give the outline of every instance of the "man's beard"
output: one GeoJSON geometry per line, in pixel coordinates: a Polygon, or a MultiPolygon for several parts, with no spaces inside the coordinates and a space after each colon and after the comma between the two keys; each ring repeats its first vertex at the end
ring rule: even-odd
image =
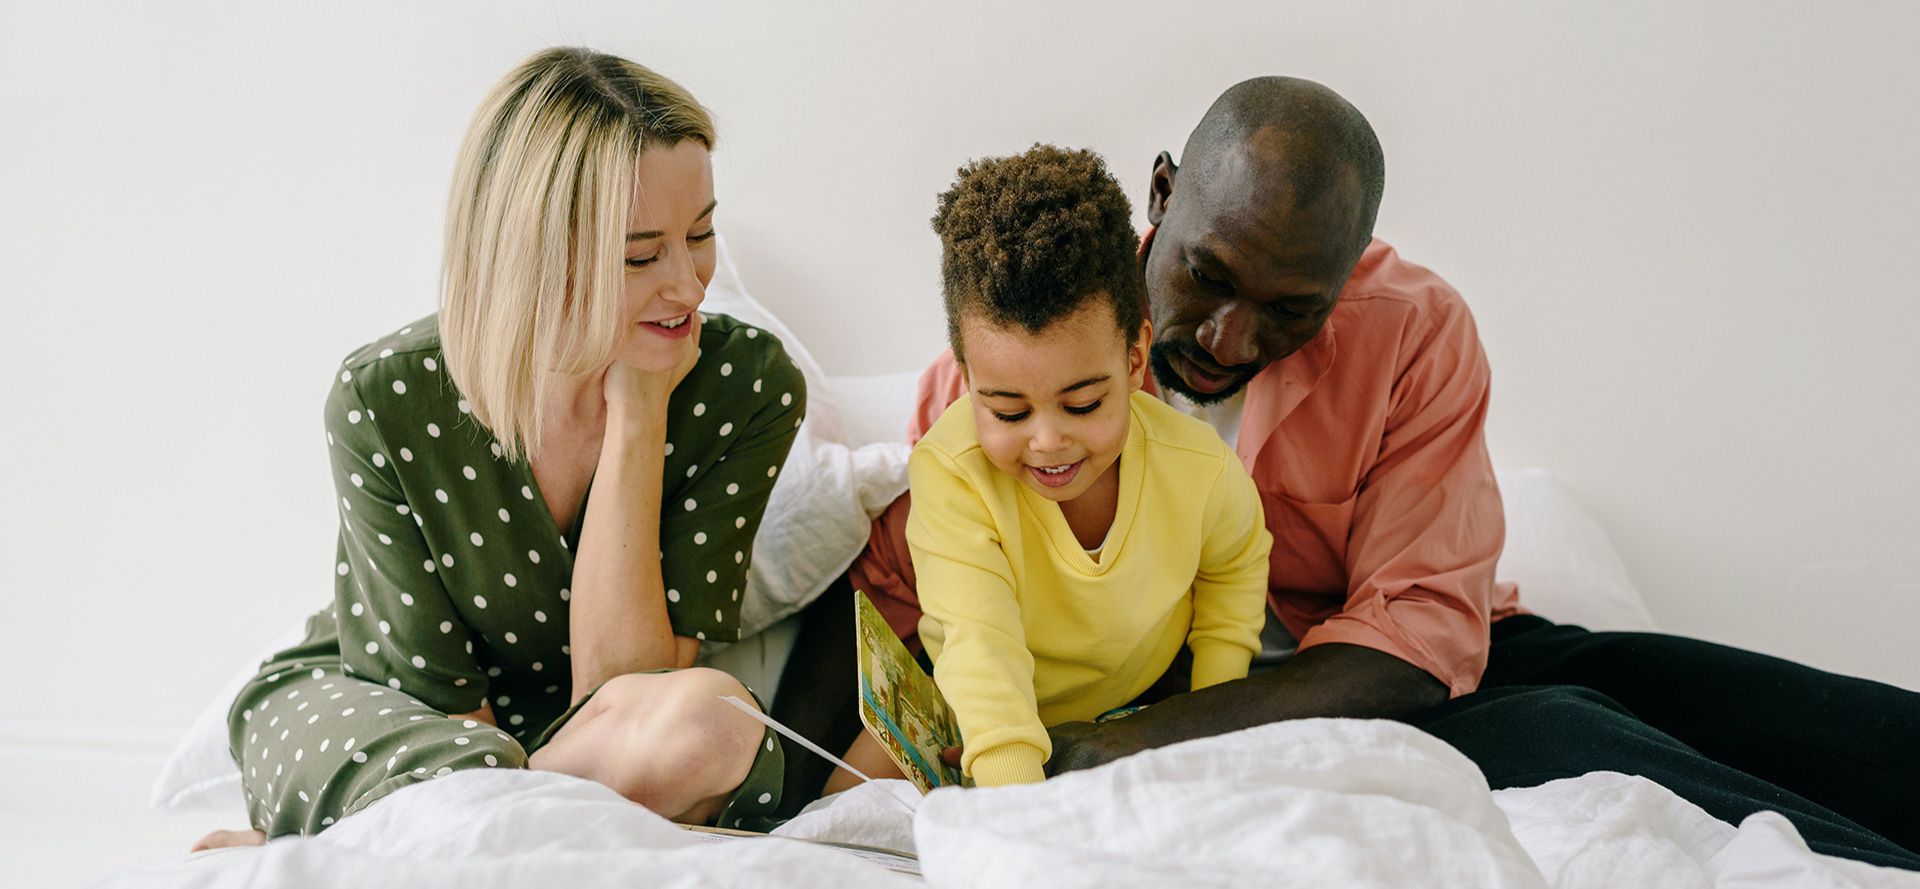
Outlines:
{"type": "Polygon", "coordinates": [[[1190,388],[1173,366],[1174,355],[1186,358],[1191,352],[1189,348],[1174,342],[1157,342],[1150,347],[1150,363],[1155,379],[1162,388],[1176,393],[1194,404],[1203,406],[1215,404],[1228,400],[1238,393],[1255,374],[1249,373],[1243,374],[1231,384],[1218,392],[1209,394],[1198,392],[1190,388]]]}

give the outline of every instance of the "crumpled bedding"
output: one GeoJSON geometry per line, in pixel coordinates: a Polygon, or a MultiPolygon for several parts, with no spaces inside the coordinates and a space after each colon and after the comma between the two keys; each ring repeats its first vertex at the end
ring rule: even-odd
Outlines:
{"type": "MultiPolygon", "coordinates": [[[[776,835],[903,849],[918,854],[926,885],[944,887],[1244,886],[1623,887],[1920,887],[1919,875],[1814,854],[1778,814],[1758,813],[1737,827],[1720,822],[1646,779],[1598,772],[1533,788],[1490,792],[1475,766],[1445,744],[1410,727],[1382,720],[1301,720],[1176,745],[1035,785],[979,790],[944,789],[920,799],[904,781],[875,782],[815,804],[776,835]]],[[[316,837],[280,839],[260,848],[223,850],[121,875],[105,885],[143,887],[405,885],[487,889],[511,886],[786,886],[840,889],[920,885],[919,881],[828,846],[778,839],[708,842],[590,782],[548,773],[476,769],[406,788],[316,837]]]]}

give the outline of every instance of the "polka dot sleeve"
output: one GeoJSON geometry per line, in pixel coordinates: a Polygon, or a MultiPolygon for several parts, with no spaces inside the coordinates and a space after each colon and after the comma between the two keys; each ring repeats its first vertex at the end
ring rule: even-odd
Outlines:
{"type": "Polygon", "coordinates": [[[488,683],[476,664],[471,636],[452,606],[439,574],[439,567],[420,529],[421,518],[407,501],[383,438],[349,368],[343,369],[326,405],[326,427],[340,518],[335,575],[335,614],[346,672],[404,692],[443,712],[462,713],[480,709],[488,683]]]}
{"type": "Polygon", "coordinates": [[[668,494],[662,505],[661,542],[669,614],[676,636],[728,642],[740,639],[740,608],[756,535],[781,468],[795,440],[806,406],[805,380],[773,335],[739,324],[716,349],[708,347],[703,336],[703,357],[695,370],[700,379],[683,397],[676,391],[671,438],[680,453],[668,461],[668,494]]]}

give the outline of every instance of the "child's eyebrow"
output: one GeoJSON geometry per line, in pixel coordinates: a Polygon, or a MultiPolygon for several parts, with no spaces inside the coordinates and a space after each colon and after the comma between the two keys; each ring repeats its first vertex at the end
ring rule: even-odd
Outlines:
{"type": "MultiPolygon", "coordinates": [[[[1110,374],[1103,374],[1076,382],[1059,390],[1059,394],[1066,394],[1090,386],[1107,381],[1112,378],[1110,374]]],[[[992,397],[1022,399],[1026,397],[1023,393],[1007,390],[997,390],[977,389],[978,394],[987,397],[992,397]]]]}

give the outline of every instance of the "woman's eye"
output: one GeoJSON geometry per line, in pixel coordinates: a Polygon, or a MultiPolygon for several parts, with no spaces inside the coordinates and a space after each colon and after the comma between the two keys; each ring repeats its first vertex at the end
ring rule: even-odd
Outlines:
{"type": "Polygon", "coordinates": [[[657,261],[658,255],[647,257],[630,257],[625,259],[625,265],[630,268],[641,268],[650,265],[657,261]]]}
{"type": "Polygon", "coordinates": [[[992,415],[997,419],[1006,423],[1017,423],[1023,420],[1028,416],[1030,412],[1022,412],[1009,414],[995,411],[992,415]]]}
{"type": "Polygon", "coordinates": [[[1098,401],[1082,406],[1067,406],[1065,409],[1070,413],[1080,415],[1091,414],[1103,405],[1103,401],[1098,401]]]}
{"type": "Polygon", "coordinates": [[[695,243],[703,243],[712,240],[716,235],[716,230],[709,230],[704,233],[689,235],[688,240],[695,243]]]}

